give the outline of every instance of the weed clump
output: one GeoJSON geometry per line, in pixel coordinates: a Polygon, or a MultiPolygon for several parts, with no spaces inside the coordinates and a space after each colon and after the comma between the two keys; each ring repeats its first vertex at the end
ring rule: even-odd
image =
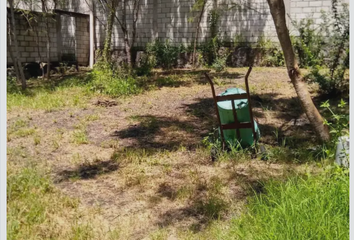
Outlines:
{"type": "Polygon", "coordinates": [[[146,64],[144,64],[148,67],[159,66],[163,68],[164,69],[170,69],[176,66],[177,64],[178,58],[180,53],[184,51],[183,45],[175,46],[168,40],[164,41],[166,42],[161,42],[160,40],[156,40],[156,41],[147,44],[146,49],[147,56],[145,60],[146,64]]]}
{"type": "Polygon", "coordinates": [[[294,177],[290,179],[285,183],[281,182],[272,181],[265,184],[265,193],[256,196],[250,200],[247,213],[243,215],[240,219],[234,219],[229,234],[231,237],[239,239],[345,239],[349,239],[349,171],[332,167],[319,175],[309,175],[306,177],[294,177]]]}
{"type": "Polygon", "coordinates": [[[329,14],[323,12],[321,17],[322,23],[317,27],[315,27],[313,19],[309,18],[301,20],[299,23],[293,22],[299,33],[299,36],[292,39],[295,50],[299,57],[299,62],[301,67],[306,67],[310,68],[310,72],[305,78],[310,82],[317,83],[323,93],[330,94],[336,94],[347,91],[349,83],[346,71],[349,67],[349,11],[346,4],[342,4],[341,9],[343,10],[339,11],[338,1],[332,1],[332,10],[329,14]]]}
{"type": "Polygon", "coordinates": [[[94,69],[89,73],[89,77],[91,80],[87,86],[89,90],[97,93],[106,94],[113,97],[125,96],[139,93],[141,90],[138,85],[136,78],[132,75],[128,69],[114,67],[112,63],[102,62],[104,61],[99,61],[94,67],[94,69]]]}

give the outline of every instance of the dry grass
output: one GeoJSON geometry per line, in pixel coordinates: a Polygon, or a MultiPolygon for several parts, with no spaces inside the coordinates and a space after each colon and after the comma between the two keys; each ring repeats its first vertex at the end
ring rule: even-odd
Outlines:
{"type": "MultiPolygon", "coordinates": [[[[18,165],[19,162],[32,162],[36,167],[30,169],[40,176],[48,177],[41,185],[46,184],[52,189],[50,193],[34,187],[33,191],[44,197],[37,203],[48,209],[41,220],[26,228],[19,226],[20,235],[12,235],[19,239],[30,236],[34,239],[54,238],[59,239],[170,239],[209,239],[215,224],[226,227],[230,218],[241,213],[246,198],[254,193],[251,189],[262,192],[262,186],[259,181],[271,178],[284,178],[296,172],[302,172],[305,167],[297,164],[280,162],[265,162],[250,159],[250,155],[227,155],[223,160],[213,164],[210,160],[209,150],[201,145],[202,140],[216,124],[210,88],[200,74],[190,73],[183,75],[177,73],[166,80],[159,80],[159,87],[139,95],[115,100],[118,104],[107,108],[94,105],[100,97],[90,98],[86,95],[76,103],[73,97],[78,89],[63,89],[47,96],[61,96],[61,103],[50,100],[47,107],[41,99],[33,98],[31,104],[22,96],[17,100],[9,99],[8,126],[8,177],[21,175],[27,165],[18,165]]],[[[308,136],[308,126],[305,119],[302,125],[292,125],[292,119],[297,118],[299,106],[293,98],[295,94],[283,68],[274,69],[254,68],[250,78],[251,90],[254,98],[253,107],[257,120],[261,127],[262,142],[275,145],[286,136],[291,140],[295,132],[297,138],[308,136]],[[275,129],[279,129],[280,137],[275,137],[275,129]]],[[[247,69],[228,69],[227,73],[218,75],[217,92],[236,86],[243,86],[243,75],[247,69]]],[[[8,208],[24,208],[28,203],[17,200],[8,208]]]]}

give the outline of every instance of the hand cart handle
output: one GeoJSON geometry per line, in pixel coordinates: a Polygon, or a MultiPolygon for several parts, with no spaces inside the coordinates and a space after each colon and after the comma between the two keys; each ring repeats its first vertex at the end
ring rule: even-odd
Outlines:
{"type": "MultiPolygon", "coordinates": [[[[248,78],[252,70],[253,64],[251,64],[245,76],[245,80],[246,90],[248,102],[248,106],[250,114],[250,123],[254,139],[254,142],[256,142],[256,135],[253,117],[250,95],[249,91],[248,78]]],[[[217,99],[213,82],[212,80],[206,72],[204,72],[204,74],[211,86],[214,103],[218,121],[220,128],[222,127],[221,121],[218,109],[217,102],[216,98],[217,99]]],[[[220,129],[221,136],[222,142],[222,146],[224,149],[225,143],[224,135],[222,129],[220,129]]],[[[236,123],[237,121],[236,111],[234,105],[234,101],[231,101],[233,107],[234,116],[236,123]]],[[[239,132],[237,134],[239,137],[239,132]]],[[[237,131],[239,131],[238,128],[237,131]]]]}

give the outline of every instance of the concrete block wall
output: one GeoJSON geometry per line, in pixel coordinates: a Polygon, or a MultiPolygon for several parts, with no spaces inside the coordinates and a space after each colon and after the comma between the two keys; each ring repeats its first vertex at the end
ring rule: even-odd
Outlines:
{"type": "Polygon", "coordinates": [[[79,65],[86,65],[86,67],[89,63],[89,48],[90,44],[89,33],[89,18],[85,17],[77,17],[75,18],[76,22],[76,31],[75,31],[77,47],[76,50],[76,55],[79,65]]]}
{"type": "MultiPolygon", "coordinates": [[[[46,25],[44,20],[38,21],[39,22],[36,28],[38,31],[30,31],[28,25],[25,19],[18,14],[15,14],[16,28],[19,49],[20,55],[20,60],[23,62],[46,61],[47,55],[47,44],[46,29],[46,25]]],[[[50,49],[50,55],[51,61],[57,61],[58,57],[56,31],[56,24],[54,18],[49,18],[49,23],[50,49]]],[[[10,48],[7,48],[7,62],[12,63],[9,52],[10,48]]],[[[11,50],[15,51],[14,46],[11,50]]]]}
{"type": "MultiPolygon", "coordinates": [[[[206,10],[200,25],[199,43],[211,36],[208,21],[208,13],[216,6],[220,13],[218,28],[220,36],[226,40],[233,41],[236,36],[241,36],[248,41],[256,42],[261,35],[277,43],[278,41],[274,25],[267,2],[263,0],[242,0],[238,1],[228,0],[208,0],[206,10]],[[239,4],[235,7],[235,2],[239,4]]],[[[137,26],[136,41],[135,46],[142,47],[157,38],[164,40],[168,39],[172,42],[178,44],[193,44],[197,21],[191,22],[187,20],[194,15],[190,12],[195,1],[187,0],[145,0],[141,2],[137,26]]],[[[76,18],[65,25],[65,20],[61,20],[60,36],[52,37],[54,46],[57,38],[57,54],[53,51],[53,57],[59,57],[63,53],[75,52],[81,65],[88,63],[89,53],[89,27],[88,18],[76,18]]],[[[106,13],[98,1],[86,0],[62,0],[56,9],[88,14],[92,11],[95,16],[94,21],[94,36],[95,48],[103,48],[105,36],[106,18],[106,13]]],[[[287,23],[291,34],[297,34],[290,20],[299,21],[307,17],[315,18],[315,24],[320,22],[321,11],[327,12],[331,10],[331,0],[284,0],[287,16],[287,23]]],[[[24,52],[23,59],[33,60],[37,57],[33,50],[33,42],[32,35],[22,33],[18,36],[24,39],[21,46],[24,52]]],[[[121,28],[115,20],[112,39],[113,48],[122,50],[124,46],[124,40],[121,28]]],[[[133,19],[131,5],[127,9],[127,26],[131,35],[133,19]]],[[[340,0],[339,2],[349,3],[349,0],[340,0]]],[[[118,11],[117,15],[121,16],[122,12],[118,11]]],[[[22,27],[21,31],[26,30],[22,27]]]]}
{"type": "MultiPolygon", "coordinates": [[[[137,33],[136,46],[144,47],[148,41],[150,42],[157,38],[163,39],[169,39],[175,43],[191,44],[194,40],[196,25],[196,21],[192,22],[187,20],[192,16],[191,9],[195,1],[183,0],[148,0],[142,1],[139,17],[137,24],[137,33]]],[[[229,0],[218,0],[216,5],[220,12],[220,16],[218,24],[219,35],[226,40],[233,41],[236,36],[241,36],[248,41],[252,42],[256,42],[261,35],[275,42],[278,42],[273,20],[266,0],[247,0],[236,1],[240,5],[235,7],[235,1],[229,0]]],[[[313,17],[318,25],[320,21],[321,10],[327,12],[331,11],[331,0],[284,0],[287,16],[287,24],[292,34],[297,34],[292,25],[291,20],[297,22],[306,17],[313,17]]],[[[95,13],[97,18],[95,26],[96,42],[96,47],[103,47],[105,35],[104,26],[102,23],[106,23],[105,12],[97,5],[95,13]]],[[[208,0],[207,5],[207,9],[204,14],[200,25],[199,42],[203,41],[210,36],[208,20],[208,13],[215,5],[215,0],[208,0]]],[[[123,39],[123,35],[118,24],[115,25],[112,42],[116,49],[123,49],[124,44],[123,39]]],[[[131,32],[132,26],[132,14],[127,10],[127,20],[128,28],[131,32]]],[[[349,0],[340,0],[341,3],[349,3],[349,0]]]]}
{"type": "MultiPolygon", "coordinates": [[[[296,22],[300,22],[303,19],[307,18],[311,18],[313,19],[315,24],[320,24],[322,21],[321,16],[323,11],[326,14],[331,12],[332,4],[332,0],[290,0],[290,6],[289,11],[290,19],[296,22]]],[[[292,34],[296,35],[297,33],[296,29],[292,26],[290,26],[289,30],[291,34],[292,34]]],[[[340,3],[349,4],[349,0],[339,0],[341,1],[337,1],[340,3]]],[[[339,9],[339,11],[341,7],[339,3],[339,9]]]]}
{"type": "MultiPolygon", "coordinates": [[[[176,1],[166,0],[147,0],[142,2],[138,21],[137,23],[136,46],[143,47],[148,43],[158,38],[164,40],[168,39],[172,42],[178,44],[192,44],[194,40],[197,22],[197,18],[192,22],[188,19],[199,14],[190,12],[195,1],[183,0],[176,1]]],[[[274,41],[278,41],[274,27],[274,25],[267,2],[262,0],[253,0],[241,4],[241,8],[233,7],[234,0],[219,0],[216,5],[220,12],[220,16],[218,24],[218,29],[221,37],[232,42],[236,35],[242,35],[247,41],[256,42],[259,36],[264,35],[274,41]]],[[[96,47],[102,48],[104,43],[105,33],[102,23],[106,23],[106,18],[104,10],[97,4],[95,13],[97,18],[95,26],[96,39],[96,47]]],[[[208,20],[208,14],[215,6],[215,0],[208,0],[205,12],[200,23],[199,42],[203,42],[210,36],[210,32],[208,20]]],[[[123,34],[116,22],[113,33],[113,44],[115,48],[120,49],[124,48],[123,34]]],[[[132,25],[131,12],[127,11],[127,22],[128,28],[131,33],[132,25]]]]}
{"type": "MultiPolygon", "coordinates": [[[[50,56],[51,61],[61,61],[63,55],[71,54],[75,56],[79,64],[87,66],[89,62],[89,17],[74,17],[66,15],[56,15],[58,16],[49,18],[50,56]]],[[[26,20],[19,14],[15,14],[16,28],[21,62],[32,62],[47,61],[47,44],[45,19],[41,19],[38,21],[38,25],[34,25],[36,30],[30,30],[26,20]]],[[[12,60],[9,53],[9,47],[7,50],[7,63],[12,65],[12,60]]]]}
{"type": "MultiPolygon", "coordinates": [[[[218,6],[221,12],[219,22],[219,30],[221,37],[232,42],[236,36],[240,36],[247,41],[252,42],[256,42],[260,36],[264,36],[271,40],[276,42],[278,41],[274,25],[273,19],[272,19],[267,1],[259,0],[255,0],[246,2],[242,2],[238,5],[235,5],[235,2],[231,0],[227,0],[219,3],[218,6]]],[[[284,0],[285,3],[290,0],[284,0]]]]}
{"type": "Polygon", "coordinates": [[[59,53],[62,55],[67,55],[72,54],[70,55],[75,55],[77,46],[77,40],[75,32],[76,28],[76,22],[75,17],[70,16],[66,15],[61,15],[58,20],[60,21],[60,26],[58,26],[58,30],[59,36],[57,37],[61,40],[60,42],[61,46],[59,48],[61,52],[59,53]]]}

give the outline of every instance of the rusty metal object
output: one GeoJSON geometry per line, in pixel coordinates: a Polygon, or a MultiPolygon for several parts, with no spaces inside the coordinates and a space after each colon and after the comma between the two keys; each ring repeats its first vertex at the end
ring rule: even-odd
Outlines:
{"type": "Polygon", "coordinates": [[[257,138],[255,130],[253,115],[252,110],[250,94],[249,89],[248,78],[252,70],[252,64],[248,70],[245,76],[245,80],[246,92],[245,94],[234,94],[222,96],[216,96],[215,91],[214,84],[212,80],[205,71],[204,74],[209,83],[210,83],[216,112],[219,125],[222,144],[222,148],[224,149],[226,145],[223,130],[235,129],[237,137],[239,141],[240,135],[240,129],[245,128],[251,128],[253,133],[254,143],[255,143],[257,138]],[[233,114],[235,121],[234,123],[222,124],[221,121],[217,103],[221,101],[231,101],[233,114]],[[240,99],[248,99],[248,107],[250,115],[250,122],[245,122],[239,123],[237,116],[237,112],[235,106],[234,101],[240,99]]]}

